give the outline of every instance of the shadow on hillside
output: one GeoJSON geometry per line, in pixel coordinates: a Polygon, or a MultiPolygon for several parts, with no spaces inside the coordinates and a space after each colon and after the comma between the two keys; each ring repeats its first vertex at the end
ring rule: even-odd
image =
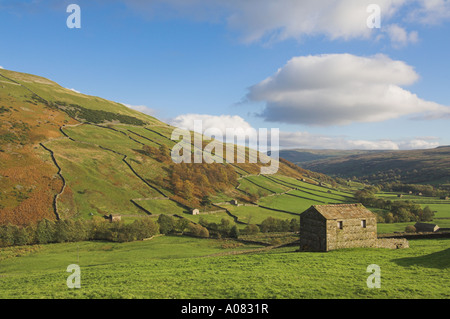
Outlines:
{"type": "Polygon", "coordinates": [[[412,257],[396,259],[392,261],[400,266],[407,267],[416,265],[417,266],[428,268],[445,269],[450,268],[450,248],[444,250],[426,255],[417,257],[412,257]]]}

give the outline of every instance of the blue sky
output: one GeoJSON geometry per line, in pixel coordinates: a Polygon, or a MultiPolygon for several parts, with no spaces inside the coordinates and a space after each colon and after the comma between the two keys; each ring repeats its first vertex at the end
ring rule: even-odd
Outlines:
{"type": "Polygon", "coordinates": [[[280,128],[281,147],[317,148],[410,149],[450,145],[449,122],[450,45],[448,39],[450,32],[450,0],[381,0],[377,1],[353,0],[320,1],[306,0],[243,0],[156,0],[66,1],[46,0],[22,1],[0,0],[0,33],[1,37],[0,66],[7,69],[40,75],[85,94],[98,96],[144,110],[171,124],[187,126],[198,116],[209,116],[208,125],[244,125],[255,128],[280,128]],[[73,2],[81,7],[81,29],[69,29],[65,23],[69,15],[65,9],[73,2]],[[369,29],[366,22],[371,13],[365,10],[369,3],[378,4],[381,9],[381,28],[369,29]]]}

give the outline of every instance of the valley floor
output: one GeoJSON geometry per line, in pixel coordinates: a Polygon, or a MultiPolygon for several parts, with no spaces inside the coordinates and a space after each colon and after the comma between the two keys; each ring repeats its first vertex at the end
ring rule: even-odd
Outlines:
{"type": "Polygon", "coordinates": [[[356,299],[382,298],[397,299],[432,298],[445,299],[450,298],[450,239],[411,240],[409,249],[392,250],[386,249],[348,249],[323,253],[296,252],[296,246],[263,250],[264,246],[239,244],[225,240],[201,239],[178,236],[162,236],[146,241],[127,243],[85,242],[4,248],[0,250],[0,298],[147,298],[204,299],[208,298],[257,299],[351,298],[356,299]],[[371,289],[367,288],[368,267],[372,263],[381,267],[381,289],[371,289]],[[66,282],[70,274],[66,270],[70,264],[78,264],[81,270],[81,288],[68,289],[66,282]]]}

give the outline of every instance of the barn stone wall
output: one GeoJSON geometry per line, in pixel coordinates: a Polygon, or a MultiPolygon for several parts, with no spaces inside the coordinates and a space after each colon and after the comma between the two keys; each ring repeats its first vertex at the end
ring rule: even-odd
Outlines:
{"type": "Polygon", "coordinates": [[[326,251],[326,221],[321,215],[317,214],[303,213],[300,219],[300,251],[326,251]]]}
{"type": "Polygon", "coordinates": [[[326,224],[327,232],[327,251],[330,250],[345,248],[364,247],[377,247],[377,227],[375,218],[353,218],[355,219],[331,220],[327,220],[326,224]],[[343,229],[338,228],[338,221],[343,221],[343,229]],[[366,220],[366,227],[361,227],[362,220],[366,220]]]}
{"type": "Polygon", "coordinates": [[[399,249],[407,248],[409,248],[409,243],[407,239],[405,238],[379,238],[377,241],[377,248],[399,249]]]}

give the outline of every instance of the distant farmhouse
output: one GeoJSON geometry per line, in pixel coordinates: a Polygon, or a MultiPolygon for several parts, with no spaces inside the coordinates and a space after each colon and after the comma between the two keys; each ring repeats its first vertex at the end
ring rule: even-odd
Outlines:
{"type": "Polygon", "coordinates": [[[341,204],[337,205],[314,205],[300,215],[300,251],[328,251],[341,248],[362,247],[377,247],[377,229],[376,216],[361,204],[341,204]]]}

